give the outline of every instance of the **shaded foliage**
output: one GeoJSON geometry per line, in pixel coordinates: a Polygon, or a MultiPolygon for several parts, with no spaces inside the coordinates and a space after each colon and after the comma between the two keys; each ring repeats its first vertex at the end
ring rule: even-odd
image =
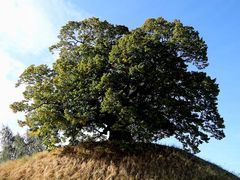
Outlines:
{"type": "Polygon", "coordinates": [[[0,160],[1,162],[3,161],[15,159],[16,155],[13,143],[14,143],[14,136],[12,132],[8,126],[3,126],[0,133],[1,137],[1,141],[2,149],[0,154],[1,154],[0,160]]]}
{"type": "Polygon", "coordinates": [[[50,47],[51,52],[58,51],[59,55],[58,59],[54,62],[52,68],[45,65],[31,65],[21,75],[17,85],[25,84],[24,100],[10,105],[14,112],[25,112],[25,119],[19,122],[22,126],[28,126],[32,134],[42,137],[45,144],[50,148],[68,137],[71,144],[76,144],[87,139],[96,140],[106,139],[129,142],[133,141],[150,142],[173,136],[179,140],[187,150],[198,151],[198,145],[208,141],[211,136],[221,140],[224,136],[223,130],[224,126],[223,121],[217,110],[217,97],[219,90],[215,80],[208,76],[202,69],[208,66],[207,45],[193,27],[185,26],[178,20],[169,22],[162,18],[149,19],[140,27],[130,31],[126,26],[114,25],[96,18],[91,18],[79,22],[69,21],[60,31],[58,43],[50,47]],[[195,70],[190,70],[189,65],[196,66],[195,70]]]}
{"type": "Polygon", "coordinates": [[[24,156],[34,154],[32,153],[39,152],[45,150],[45,147],[40,139],[36,137],[22,136],[18,134],[14,136],[11,130],[8,126],[3,126],[0,132],[1,148],[2,146],[0,153],[0,162],[4,162],[4,161],[17,159],[24,156]]]}

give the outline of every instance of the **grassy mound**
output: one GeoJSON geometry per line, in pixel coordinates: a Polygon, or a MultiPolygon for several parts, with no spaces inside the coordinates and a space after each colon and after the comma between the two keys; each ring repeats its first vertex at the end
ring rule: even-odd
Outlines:
{"type": "Polygon", "coordinates": [[[16,180],[25,179],[32,179],[36,180],[49,179],[47,180],[56,179],[82,179],[97,179],[102,180],[109,179],[119,179],[123,180],[132,179],[159,179],[168,180],[181,179],[185,180],[194,179],[204,179],[208,180],[213,179],[221,179],[226,180],[239,179],[239,178],[215,165],[201,159],[193,155],[176,148],[159,145],[149,144],[133,144],[129,145],[108,143],[86,143],[79,146],[68,146],[64,148],[58,148],[50,152],[44,152],[38,153],[32,156],[13,161],[9,161],[0,165],[0,179],[12,179],[16,180]]]}

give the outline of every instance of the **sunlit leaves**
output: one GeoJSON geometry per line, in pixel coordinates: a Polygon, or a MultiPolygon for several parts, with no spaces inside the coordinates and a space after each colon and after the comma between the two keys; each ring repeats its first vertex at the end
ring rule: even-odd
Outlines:
{"type": "Polygon", "coordinates": [[[185,149],[197,152],[199,144],[208,141],[210,136],[220,139],[224,137],[223,128],[223,120],[220,116],[217,109],[217,97],[219,90],[215,80],[199,69],[203,69],[208,65],[207,50],[207,45],[193,27],[185,26],[178,20],[169,22],[162,18],[146,20],[142,27],[130,31],[124,26],[114,25],[96,18],[91,18],[78,22],[72,21],[63,26],[59,35],[59,42],[50,48],[51,52],[58,51],[59,57],[50,69],[47,65],[29,66],[21,75],[17,85],[25,84],[24,101],[12,103],[11,108],[16,112],[25,112],[25,119],[21,121],[21,125],[27,125],[32,133],[44,138],[44,143],[50,148],[63,139],[69,139],[70,143],[75,144],[88,139],[99,140],[106,139],[109,133],[109,140],[128,141],[140,141],[147,142],[156,141],[166,137],[174,136],[183,144],[185,149]],[[197,67],[195,71],[190,71],[188,67],[190,63],[197,67]]]}

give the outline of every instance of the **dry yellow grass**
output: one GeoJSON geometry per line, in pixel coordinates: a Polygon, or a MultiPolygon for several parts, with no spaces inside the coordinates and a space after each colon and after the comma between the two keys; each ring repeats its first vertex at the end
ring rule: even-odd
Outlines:
{"type": "Polygon", "coordinates": [[[121,180],[148,179],[161,179],[165,180],[184,179],[222,179],[226,180],[239,178],[222,169],[217,166],[200,159],[179,149],[163,146],[147,144],[133,144],[130,148],[123,151],[118,150],[123,146],[114,145],[106,143],[94,144],[85,144],[75,147],[58,148],[50,152],[44,152],[38,153],[32,156],[13,161],[9,161],[0,165],[0,179],[19,180],[27,179],[36,180],[79,180],[89,179],[108,180],[117,179],[121,180]]]}

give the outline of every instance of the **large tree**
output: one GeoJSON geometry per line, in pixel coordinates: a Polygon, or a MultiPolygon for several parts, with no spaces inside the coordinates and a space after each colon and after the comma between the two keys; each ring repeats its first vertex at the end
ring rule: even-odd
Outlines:
{"type": "Polygon", "coordinates": [[[208,66],[207,45],[193,27],[185,26],[178,20],[169,22],[162,18],[149,19],[140,27],[130,31],[126,26],[114,25],[96,18],[91,18],[78,22],[72,21],[63,26],[59,35],[59,42],[49,48],[52,52],[57,51],[60,55],[51,68],[46,65],[31,65],[21,75],[17,85],[25,84],[24,99],[11,105],[14,112],[25,112],[25,119],[18,123],[28,126],[31,133],[44,138],[44,142],[51,147],[65,138],[70,138],[70,143],[74,144],[90,138],[97,140],[105,139],[129,142],[134,141],[150,142],[173,136],[183,143],[184,148],[197,152],[199,144],[209,141],[209,137],[220,139],[224,138],[223,127],[223,120],[218,113],[217,104],[217,98],[219,91],[216,81],[206,74],[203,69],[208,66]]]}

